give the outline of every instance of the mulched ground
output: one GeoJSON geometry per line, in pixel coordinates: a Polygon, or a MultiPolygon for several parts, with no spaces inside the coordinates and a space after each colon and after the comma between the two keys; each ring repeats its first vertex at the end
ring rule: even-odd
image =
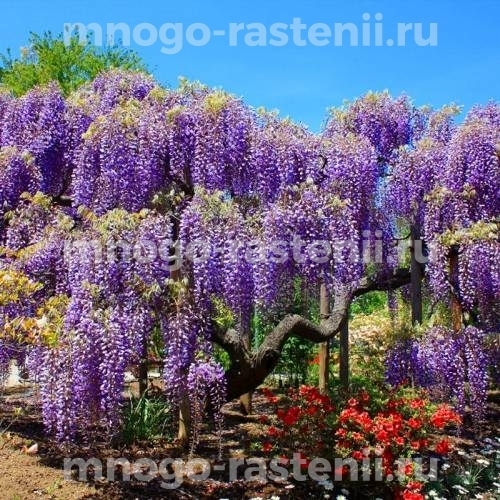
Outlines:
{"type": "MultiPolygon", "coordinates": [[[[335,498],[340,492],[340,486],[329,492],[314,481],[304,482],[291,481],[279,482],[244,481],[244,469],[240,467],[240,479],[230,482],[228,472],[212,471],[210,478],[204,481],[192,481],[185,479],[180,487],[170,490],[163,488],[159,477],[148,482],[130,481],[94,481],[91,476],[87,483],[63,480],[62,465],[65,457],[98,458],[105,464],[108,457],[125,457],[132,463],[141,458],[149,458],[158,462],[167,457],[186,458],[186,451],[170,443],[158,443],[151,445],[110,447],[98,441],[63,450],[44,436],[38,407],[33,395],[13,392],[3,396],[0,408],[0,431],[12,418],[14,408],[21,406],[27,411],[11,425],[7,432],[0,433],[0,461],[4,464],[3,473],[0,477],[0,498],[7,500],[42,499],[66,499],[150,500],[164,498],[183,499],[242,499],[278,497],[282,500],[291,499],[306,499],[335,498]],[[38,452],[33,457],[25,452],[34,443],[38,443],[38,452]]],[[[260,441],[262,429],[258,416],[268,414],[270,409],[264,397],[257,392],[254,397],[254,415],[246,418],[239,415],[237,402],[225,406],[226,419],[223,434],[223,462],[217,460],[217,438],[206,428],[195,455],[211,461],[212,466],[226,463],[228,458],[258,457],[262,455],[256,446],[260,441]]],[[[488,421],[479,437],[480,441],[498,436],[498,423],[500,419],[500,392],[491,393],[488,409],[488,421]]],[[[451,437],[456,445],[468,453],[480,445],[467,427],[461,437],[451,437]]],[[[375,498],[369,493],[357,498],[375,498]]]]}

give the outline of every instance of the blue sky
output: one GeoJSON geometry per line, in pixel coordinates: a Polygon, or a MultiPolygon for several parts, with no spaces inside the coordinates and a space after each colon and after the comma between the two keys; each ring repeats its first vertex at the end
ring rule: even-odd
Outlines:
{"type": "Polygon", "coordinates": [[[307,42],[306,46],[296,46],[291,39],[287,45],[250,47],[244,45],[242,32],[237,46],[230,46],[228,37],[212,37],[209,43],[195,48],[185,41],[183,48],[175,55],[162,54],[162,41],[147,47],[132,45],[143,57],[159,81],[175,87],[179,75],[223,88],[244,98],[251,105],[280,110],[281,114],[307,124],[313,130],[318,130],[326,116],[327,107],[340,106],[345,99],[351,99],[369,90],[388,90],[393,94],[407,93],[418,104],[440,105],[453,102],[463,105],[466,111],[475,103],[484,103],[491,99],[500,100],[500,2],[496,0],[416,0],[412,1],[390,0],[312,0],[308,1],[288,0],[219,1],[197,0],[156,1],[98,0],[4,0],[2,4],[0,53],[10,47],[15,55],[26,42],[29,31],[62,33],[64,23],[98,23],[105,28],[107,23],[126,23],[133,28],[140,23],[149,23],[159,29],[163,23],[182,23],[185,30],[191,23],[203,23],[213,30],[227,30],[230,23],[262,23],[268,30],[273,23],[292,23],[293,18],[298,18],[309,27],[315,23],[325,23],[334,29],[335,23],[354,23],[362,32],[363,14],[370,14],[371,46],[349,46],[346,34],[343,47],[335,46],[332,38],[328,45],[320,47],[307,42]],[[397,23],[423,23],[423,37],[429,36],[430,23],[437,23],[438,35],[437,46],[418,46],[411,31],[404,46],[386,46],[385,39],[396,38],[397,23]],[[374,18],[377,13],[383,14],[384,46],[374,46],[374,18]]]}

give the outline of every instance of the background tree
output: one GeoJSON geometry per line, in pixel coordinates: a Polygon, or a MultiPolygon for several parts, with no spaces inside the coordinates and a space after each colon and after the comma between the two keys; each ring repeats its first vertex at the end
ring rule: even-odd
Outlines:
{"type": "Polygon", "coordinates": [[[46,85],[54,81],[59,83],[64,95],[67,95],[84,83],[94,79],[100,73],[111,68],[120,68],[133,71],[146,71],[146,65],[136,53],[118,46],[99,48],[89,43],[81,44],[78,36],[71,37],[69,44],[64,41],[62,35],[54,36],[48,32],[41,35],[31,33],[26,47],[22,47],[20,58],[14,58],[10,50],[0,57],[0,83],[17,97],[23,95],[35,86],[46,85]]]}

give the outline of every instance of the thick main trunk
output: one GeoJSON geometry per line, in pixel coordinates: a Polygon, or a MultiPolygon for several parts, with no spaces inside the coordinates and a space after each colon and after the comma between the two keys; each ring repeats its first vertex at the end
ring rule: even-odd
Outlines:
{"type": "Polygon", "coordinates": [[[341,290],[336,293],[333,302],[333,307],[328,318],[326,318],[318,325],[299,315],[286,315],[267,336],[257,351],[251,351],[245,344],[239,332],[233,329],[226,331],[215,330],[213,340],[228,352],[231,361],[231,367],[226,371],[228,401],[237,398],[246,393],[254,391],[266,378],[273,370],[279,361],[283,347],[290,337],[299,337],[315,343],[323,343],[334,337],[345,323],[347,319],[349,305],[354,297],[375,290],[395,289],[410,282],[410,274],[408,270],[399,270],[396,274],[380,279],[363,279],[355,290],[341,290]]]}

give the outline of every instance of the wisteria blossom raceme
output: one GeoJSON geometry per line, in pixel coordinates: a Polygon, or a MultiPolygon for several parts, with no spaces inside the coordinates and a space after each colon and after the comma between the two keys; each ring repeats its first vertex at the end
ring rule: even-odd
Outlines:
{"type": "Polygon", "coordinates": [[[75,166],[73,185],[75,203],[92,209],[101,214],[115,208],[123,208],[131,212],[138,211],[150,203],[154,195],[165,187],[168,173],[166,162],[166,131],[161,128],[161,119],[155,115],[156,109],[149,109],[133,99],[114,107],[109,114],[103,115],[93,122],[85,133],[83,143],[75,166]]]}
{"type": "Polygon", "coordinates": [[[497,238],[484,241],[476,241],[465,245],[460,261],[459,284],[464,306],[468,311],[478,311],[478,316],[486,327],[492,331],[498,331],[500,327],[500,244],[497,238]]]}
{"type": "Polygon", "coordinates": [[[425,198],[433,190],[436,184],[436,177],[445,166],[447,158],[447,147],[435,140],[423,137],[415,146],[413,150],[401,149],[398,154],[390,171],[390,176],[385,189],[384,208],[396,218],[403,218],[421,228],[423,227],[426,210],[425,198]]]}
{"type": "MultiPolygon", "coordinates": [[[[406,96],[394,99],[387,93],[369,93],[354,101],[341,110],[333,110],[327,128],[327,134],[345,134],[351,132],[368,139],[377,151],[379,160],[383,163],[389,162],[399,147],[412,143],[414,132],[414,125],[413,120],[420,117],[406,96]]],[[[419,119],[416,126],[420,124],[419,119]]]]}
{"type": "MultiPolygon", "coordinates": [[[[0,218],[1,218],[10,210],[16,208],[23,193],[29,193],[34,194],[40,189],[41,183],[41,174],[29,153],[23,153],[15,147],[8,146],[0,148],[0,218]]],[[[2,227],[2,223],[0,219],[0,229],[2,227]]]]}
{"type": "Polygon", "coordinates": [[[91,97],[95,97],[100,112],[105,113],[124,101],[131,100],[135,100],[142,101],[157,85],[152,77],[141,72],[134,72],[115,69],[102,74],[95,79],[89,86],[91,90],[91,97]]]}
{"type": "MultiPolygon", "coordinates": [[[[217,363],[212,361],[198,361],[191,365],[187,378],[187,387],[190,398],[191,413],[196,423],[200,421],[207,405],[210,411],[215,415],[215,421],[219,437],[219,458],[221,451],[221,444],[222,418],[221,409],[226,397],[225,390],[225,376],[223,368],[217,363]]],[[[192,439],[192,446],[191,450],[193,453],[195,447],[198,443],[197,427],[195,424],[192,439]]]]}
{"type": "Polygon", "coordinates": [[[0,143],[4,146],[15,146],[22,152],[31,154],[41,174],[40,185],[39,189],[46,194],[53,196],[60,195],[63,191],[69,175],[65,158],[65,153],[67,134],[65,115],[66,104],[60,90],[56,84],[52,84],[45,88],[36,88],[21,98],[10,101],[4,113],[2,127],[0,134],[0,143]]]}

